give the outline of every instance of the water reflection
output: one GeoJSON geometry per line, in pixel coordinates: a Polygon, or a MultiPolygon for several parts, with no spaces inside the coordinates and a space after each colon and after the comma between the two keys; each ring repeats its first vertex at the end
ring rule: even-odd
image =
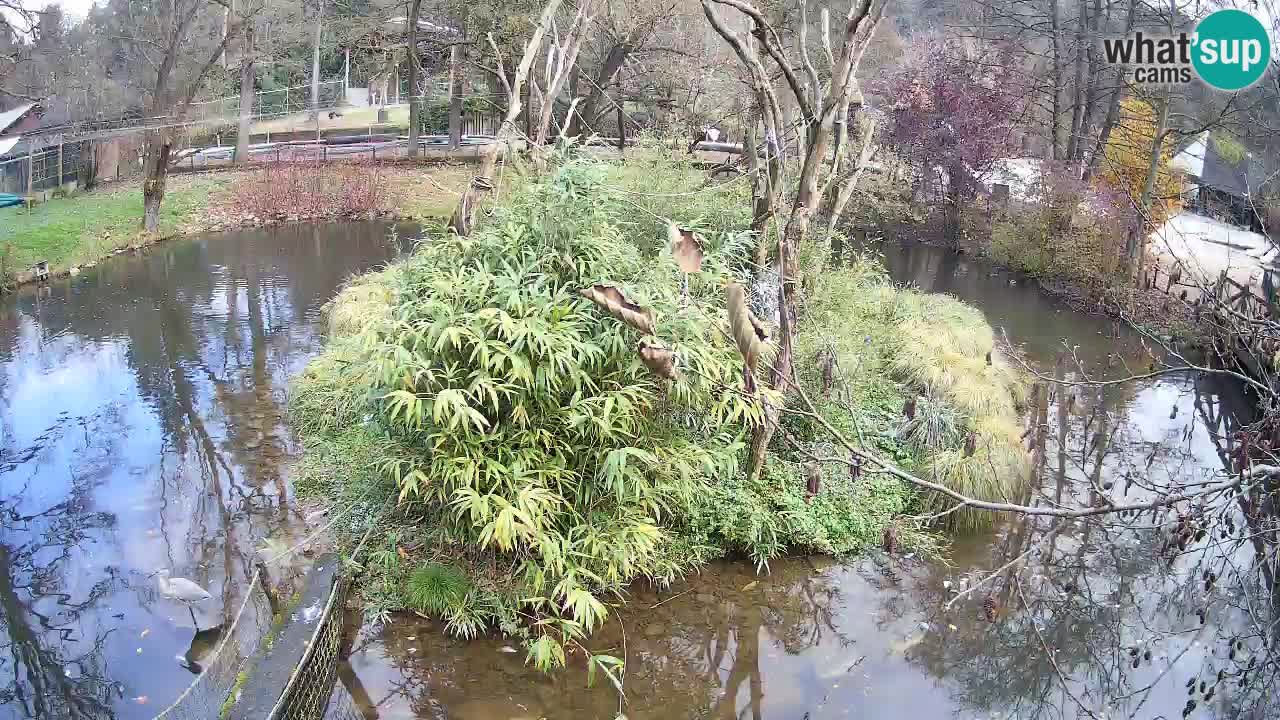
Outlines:
{"type": "Polygon", "coordinates": [[[386,242],[387,225],[375,223],[234,233],[159,246],[142,257],[120,257],[44,288],[26,288],[0,303],[0,613],[5,647],[0,659],[0,718],[150,718],[188,684],[210,643],[209,632],[197,634],[183,605],[159,596],[152,572],[163,566],[206,587],[215,597],[197,608],[201,628],[226,625],[239,604],[254,569],[254,548],[265,536],[287,537],[302,525],[291,505],[286,461],[297,452],[282,415],[286,382],[320,347],[318,310],[347,276],[393,257],[398,244],[386,242]]]}
{"type": "MultiPolygon", "coordinates": [[[[449,639],[430,621],[405,617],[384,628],[363,627],[353,638],[344,684],[364,718],[610,718],[621,710],[631,719],[670,718],[1019,717],[1180,717],[1193,676],[1199,712],[1227,718],[1252,700],[1222,688],[1210,695],[1217,670],[1230,679],[1227,640],[1242,637],[1254,621],[1231,604],[1228,591],[1204,591],[1204,570],[1241,559],[1233,550],[1181,555],[1166,548],[1176,512],[1085,522],[1030,521],[1004,524],[989,535],[958,540],[949,566],[875,554],[844,564],[810,558],[776,562],[763,578],[739,562],[714,565],[664,594],[633,587],[629,607],[591,639],[592,650],[627,657],[626,706],[606,684],[586,689],[583,657],[575,658],[569,671],[545,676],[524,666],[523,656],[498,638],[469,643],[449,639]],[[1200,622],[1208,598],[1221,607],[1200,622]]],[[[1021,502],[1050,503],[1133,502],[1167,488],[1203,482],[1230,462],[1232,433],[1248,420],[1248,402],[1219,378],[1185,373],[1136,384],[1096,387],[1045,385],[1036,390],[1030,412],[1038,480],[1021,502]]],[[[894,279],[957,295],[981,308],[993,325],[1004,328],[1039,372],[1071,381],[1078,370],[1058,356],[1071,348],[1091,375],[1113,377],[1149,362],[1139,343],[1106,319],[1078,314],[1005,274],[930,247],[883,248],[894,279]]]]}

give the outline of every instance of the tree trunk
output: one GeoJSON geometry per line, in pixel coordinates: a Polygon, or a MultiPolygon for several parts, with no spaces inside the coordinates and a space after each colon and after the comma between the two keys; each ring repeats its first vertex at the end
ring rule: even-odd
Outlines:
{"type": "Polygon", "coordinates": [[[1149,221],[1156,180],[1159,173],[1162,150],[1168,124],[1171,103],[1171,90],[1166,89],[1161,105],[1154,135],[1151,143],[1149,163],[1142,193],[1138,203],[1139,216],[1133,226],[1126,249],[1126,254],[1130,269],[1137,269],[1147,233],[1151,229],[1149,221]]]}
{"type": "Polygon", "coordinates": [[[249,161],[250,126],[253,108],[255,71],[254,64],[254,37],[252,27],[246,27],[244,32],[243,49],[240,66],[240,90],[238,128],[234,160],[234,164],[243,164],[249,161]]]}
{"type": "Polygon", "coordinates": [[[160,208],[165,194],[167,174],[171,143],[167,130],[149,131],[145,154],[143,191],[144,205],[143,229],[148,233],[155,233],[158,229],[160,208]]]}
{"type": "Polygon", "coordinates": [[[1061,156],[1060,146],[1061,138],[1061,117],[1063,86],[1063,70],[1059,8],[1058,0],[1050,0],[1049,6],[1051,23],[1052,87],[1050,134],[1050,153],[1051,159],[1057,161],[1061,156]]]}
{"type": "Polygon", "coordinates": [[[417,46],[417,29],[420,12],[421,0],[412,0],[408,17],[408,81],[410,99],[408,142],[408,157],[417,157],[419,150],[418,144],[421,100],[418,92],[419,58],[417,46]]]}
{"type": "Polygon", "coordinates": [[[582,0],[556,60],[558,66],[542,98],[543,103],[537,129],[536,145],[544,145],[550,138],[550,125],[554,112],[556,100],[576,62],[590,19],[588,15],[593,0],[582,0]]]}
{"type": "Polygon", "coordinates": [[[601,105],[606,96],[605,89],[614,83],[615,77],[635,48],[629,41],[624,41],[610,48],[586,98],[579,106],[569,130],[570,135],[581,136],[596,129],[596,125],[604,111],[601,105]]]}
{"type": "MultiPolygon", "coordinates": [[[[1086,184],[1090,181],[1100,165],[1103,156],[1110,136],[1118,120],[1121,101],[1124,93],[1124,77],[1125,71],[1123,67],[1117,67],[1115,74],[1115,84],[1099,134],[1093,150],[1088,159],[1082,178],[1086,184]]],[[[1129,0],[1129,4],[1124,32],[1122,34],[1127,36],[1133,28],[1135,21],[1137,0],[1129,0]]]]}
{"type": "Polygon", "coordinates": [[[318,3],[314,30],[311,81],[311,110],[314,116],[318,117],[320,105],[320,50],[322,34],[323,0],[318,3]]]}
{"type": "Polygon", "coordinates": [[[944,234],[951,249],[960,250],[960,233],[962,201],[962,183],[966,178],[964,170],[957,163],[950,163],[947,169],[947,187],[944,204],[944,234]]]}
{"type": "Polygon", "coordinates": [[[1085,66],[1082,55],[1085,51],[1086,26],[1088,18],[1088,0],[1079,0],[1078,19],[1076,30],[1076,48],[1072,58],[1075,72],[1072,90],[1073,101],[1070,135],[1067,140],[1066,161],[1073,163],[1077,160],[1078,149],[1085,122],[1085,99],[1084,95],[1085,79],[1085,66]]]}
{"type": "Polygon", "coordinates": [[[620,80],[615,83],[617,95],[617,113],[618,145],[620,154],[625,152],[626,136],[624,121],[625,120],[624,105],[625,101],[620,80]]]}
{"type": "MultiPolygon", "coordinates": [[[[779,283],[779,348],[774,360],[769,386],[785,393],[790,383],[794,336],[793,327],[798,318],[800,278],[798,264],[798,251],[807,238],[810,221],[822,198],[819,188],[819,172],[825,160],[826,148],[832,134],[835,108],[831,108],[810,122],[803,130],[805,152],[797,185],[797,190],[790,217],[779,241],[778,255],[779,283]]],[[[772,402],[764,401],[764,422],[753,432],[749,473],[754,479],[762,472],[769,445],[779,423],[781,407],[772,402]]]]}
{"type": "MultiPolygon", "coordinates": [[[[1098,54],[1094,46],[1099,36],[1099,25],[1102,13],[1101,0],[1093,0],[1093,8],[1089,18],[1089,36],[1086,41],[1087,82],[1084,94],[1084,105],[1079,136],[1076,146],[1076,155],[1072,161],[1078,164],[1083,163],[1085,159],[1084,155],[1087,145],[1087,141],[1097,123],[1098,97],[1098,54]]],[[[1088,0],[1082,0],[1082,11],[1086,10],[1084,4],[1088,0]]]]}
{"type": "Polygon", "coordinates": [[[456,150],[460,147],[462,134],[463,84],[463,47],[459,44],[453,44],[450,49],[450,87],[449,128],[450,144],[451,148],[456,150]]]}

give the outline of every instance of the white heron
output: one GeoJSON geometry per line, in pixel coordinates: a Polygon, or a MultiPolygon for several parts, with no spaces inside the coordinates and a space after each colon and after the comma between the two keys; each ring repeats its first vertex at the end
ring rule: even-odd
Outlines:
{"type": "Polygon", "coordinates": [[[161,569],[155,573],[161,595],[180,601],[187,605],[197,632],[200,630],[193,608],[194,604],[212,598],[211,594],[198,584],[188,579],[179,577],[169,578],[170,573],[169,569],[161,569]]]}

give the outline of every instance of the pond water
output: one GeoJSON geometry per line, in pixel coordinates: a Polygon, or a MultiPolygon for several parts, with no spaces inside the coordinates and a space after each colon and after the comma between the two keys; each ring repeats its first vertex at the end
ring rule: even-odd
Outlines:
{"type": "Polygon", "coordinates": [[[212,649],[207,634],[197,636],[187,607],[159,596],[154,572],[163,567],[203,585],[214,597],[194,609],[201,628],[225,625],[245,592],[263,538],[283,541],[299,536],[304,524],[292,501],[287,470],[298,449],[283,419],[286,382],[321,348],[320,308],[347,277],[388,260],[401,250],[383,222],[238,232],[159,245],[137,256],[120,256],[43,288],[29,286],[0,301],[0,650],[0,718],[151,718],[191,682],[201,654],[212,649]]]}
{"type": "MultiPolygon", "coordinates": [[[[1150,521],[1010,522],[988,533],[955,540],[947,564],[875,552],[848,562],[806,557],[774,562],[762,576],[747,563],[718,563],[666,590],[632,587],[628,606],[590,640],[591,650],[626,658],[625,705],[605,679],[587,688],[584,660],[574,657],[569,671],[544,676],[524,664],[523,654],[501,639],[453,640],[433,621],[404,616],[385,626],[364,626],[352,615],[351,653],[339,676],[352,701],[345,715],[366,718],[612,718],[621,713],[632,720],[692,718],[758,719],[1004,717],[1178,717],[1186,706],[1188,678],[1209,677],[1206,688],[1193,687],[1199,713],[1230,717],[1249,699],[1211,682],[1233,643],[1258,622],[1225,593],[1204,623],[1195,612],[1206,605],[1200,573],[1212,563],[1225,576],[1236,557],[1227,552],[1168,562],[1154,515],[1150,521]],[[1021,556],[1023,570],[977,585],[989,572],[1021,556]]],[[[1093,493],[1106,492],[1117,502],[1133,501],[1158,486],[1199,481],[1223,469],[1224,440],[1249,408],[1234,386],[1207,375],[1179,374],[1124,385],[1066,388],[1042,387],[1032,410],[1036,487],[1022,502],[1089,502],[1093,493]]],[[[977,306],[1022,349],[1029,363],[1048,375],[1114,377],[1149,368],[1141,341],[1106,318],[1077,314],[1018,278],[930,246],[880,247],[894,280],[957,296],[977,306]],[[1064,349],[1074,353],[1080,364],[1056,362],[1064,349]]]]}
{"type": "MultiPolygon", "coordinates": [[[[245,592],[262,540],[288,542],[307,529],[290,491],[288,468],[298,451],[283,418],[286,382],[321,348],[320,308],[347,276],[391,259],[401,248],[381,223],[241,232],[159,246],[142,255],[116,258],[42,290],[30,287],[0,302],[0,712],[6,718],[150,718],[188,684],[202,645],[185,607],[159,596],[152,573],[162,567],[202,584],[215,597],[196,611],[201,628],[225,623],[245,592]]],[[[1226,596],[1206,623],[1199,622],[1201,564],[1166,563],[1159,536],[1107,523],[1013,523],[955,542],[948,565],[876,552],[849,562],[807,557],[775,562],[763,576],[744,563],[719,563],[669,589],[632,588],[629,607],[590,640],[591,649],[626,658],[626,705],[602,678],[589,689],[580,657],[567,672],[541,676],[503,640],[453,641],[430,621],[401,616],[385,627],[362,626],[352,614],[349,660],[339,670],[345,716],[370,718],[612,718],[622,710],[629,718],[1046,717],[1177,717],[1186,702],[1185,681],[1223,666],[1226,645],[1257,619],[1226,596]],[[1016,557],[1026,557],[1023,574],[1003,575],[959,597],[956,593],[1016,557]]],[[[1043,391],[1031,412],[1036,428],[1037,503],[1100,492],[1139,497],[1150,483],[1195,481],[1222,469],[1226,437],[1248,408],[1233,388],[1210,377],[1175,375],[1128,385],[1043,391]]],[[[1089,372],[1114,375],[1149,363],[1136,338],[1120,333],[1109,320],[1077,314],[1013,277],[930,247],[894,245],[882,249],[895,280],[954,294],[980,307],[1044,373],[1079,373],[1054,359],[1069,346],[1089,372]]],[[[1243,700],[1224,689],[1200,706],[1227,718],[1243,700]]]]}

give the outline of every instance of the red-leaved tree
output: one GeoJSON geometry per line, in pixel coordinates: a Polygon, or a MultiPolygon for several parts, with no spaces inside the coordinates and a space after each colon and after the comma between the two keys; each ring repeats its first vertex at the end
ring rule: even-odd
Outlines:
{"type": "Polygon", "coordinates": [[[945,233],[952,244],[958,241],[960,211],[978,190],[976,178],[990,170],[995,162],[1013,155],[1012,135],[1027,96],[1016,70],[993,56],[979,57],[962,44],[933,38],[917,43],[910,61],[878,88],[893,101],[893,125],[890,136],[900,154],[917,168],[921,189],[927,194],[936,184],[942,189],[945,233]]]}

